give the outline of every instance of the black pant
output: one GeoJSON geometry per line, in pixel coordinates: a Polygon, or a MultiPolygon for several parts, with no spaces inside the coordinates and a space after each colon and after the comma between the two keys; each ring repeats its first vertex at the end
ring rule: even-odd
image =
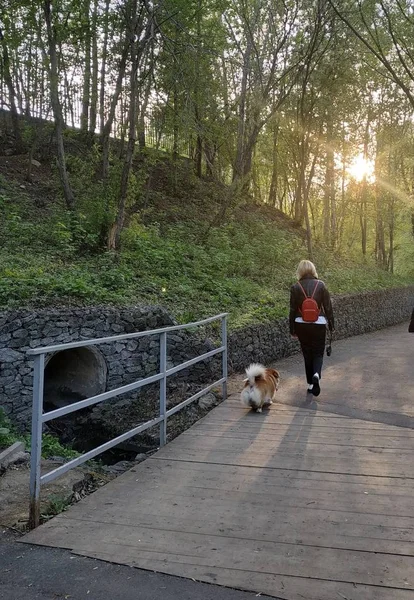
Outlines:
{"type": "Polygon", "coordinates": [[[295,323],[295,333],[297,334],[301,347],[304,358],[307,383],[312,385],[312,378],[315,373],[318,373],[320,378],[321,376],[322,367],[325,347],[326,327],[323,325],[311,323],[295,323]]]}

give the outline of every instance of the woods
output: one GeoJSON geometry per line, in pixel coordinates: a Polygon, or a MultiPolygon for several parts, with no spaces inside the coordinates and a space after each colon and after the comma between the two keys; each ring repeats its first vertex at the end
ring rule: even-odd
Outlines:
{"type": "Polygon", "coordinates": [[[315,242],[346,257],[371,259],[390,273],[402,268],[414,256],[414,130],[413,126],[414,92],[414,6],[411,0],[253,0],[87,0],[47,0],[39,1],[5,0],[0,7],[1,107],[11,113],[16,153],[29,152],[34,126],[30,116],[53,122],[59,180],[67,209],[75,215],[86,212],[90,228],[100,232],[100,245],[112,250],[120,249],[124,227],[144,208],[153,165],[161,154],[147,154],[152,149],[177,160],[187,156],[195,176],[224,185],[219,212],[211,215],[211,226],[222,223],[231,209],[244,202],[273,205],[306,229],[307,251],[311,259],[315,242]],[[90,190],[76,181],[76,173],[68,171],[65,145],[71,128],[79,129],[90,150],[90,190]],[[146,166],[138,176],[133,167],[138,156],[146,157],[146,166]]]}

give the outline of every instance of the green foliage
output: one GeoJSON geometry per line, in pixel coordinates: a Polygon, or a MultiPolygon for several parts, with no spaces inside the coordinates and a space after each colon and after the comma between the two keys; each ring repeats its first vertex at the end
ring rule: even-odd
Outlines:
{"type": "Polygon", "coordinates": [[[62,496],[55,494],[50,495],[48,505],[42,510],[41,517],[41,521],[45,522],[64,511],[71,505],[71,497],[66,496],[62,496]]]}
{"type": "MultiPolygon", "coordinates": [[[[92,236],[90,245],[94,247],[96,233],[94,201],[84,216],[77,216],[70,221],[58,205],[41,219],[31,211],[29,199],[23,195],[17,201],[16,190],[9,186],[3,197],[2,209],[7,225],[0,223],[0,229],[5,242],[0,252],[0,305],[4,307],[64,305],[157,303],[164,305],[181,321],[186,322],[224,311],[230,312],[230,323],[233,327],[272,320],[287,314],[289,290],[298,261],[306,255],[304,237],[252,206],[230,213],[227,222],[206,234],[206,221],[217,207],[216,190],[178,179],[182,198],[163,198],[164,206],[146,211],[146,226],[137,217],[124,232],[122,251],[118,254],[80,251],[82,241],[92,236]],[[210,214],[204,213],[200,199],[201,194],[205,212],[210,202],[210,214]]],[[[314,258],[321,276],[334,294],[403,285],[410,282],[410,275],[393,276],[368,262],[359,262],[317,246],[314,258]]],[[[62,449],[50,449],[50,455],[62,455],[62,449]]],[[[46,448],[52,448],[55,439],[46,440],[46,448]]]]}
{"type": "Polygon", "coordinates": [[[12,426],[9,420],[6,416],[3,409],[0,406],[0,450],[4,449],[8,447],[17,441],[16,436],[14,435],[12,426]]]}
{"type": "Polygon", "coordinates": [[[43,434],[42,439],[42,458],[47,459],[53,457],[59,457],[67,459],[71,459],[75,458],[79,456],[78,452],[67,447],[62,446],[59,441],[58,438],[50,434],[43,434]]]}
{"type": "MultiPolygon", "coordinates": [[[[8,418],[6,416],[3,409],[0,406],[0,449],[6,448],[18,441],[21,441],[25,443],[26,449],[30,451],[31,443],[31,436],[18,434],[8,418]]],[[[43,434],[42,439],[42,458],[47,459],[53,457],[60,457],[68,460],[79,456],[79,453],[68,447],[62,446],[56,436],[49,434],[43,434]]]]}

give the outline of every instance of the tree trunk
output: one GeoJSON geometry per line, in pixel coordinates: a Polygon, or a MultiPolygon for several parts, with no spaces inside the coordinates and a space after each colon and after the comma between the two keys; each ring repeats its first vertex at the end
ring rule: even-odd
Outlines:
{"type": "Polygon", "coordinates": [[[90,103],[91,66],[91,38],[90,15],[90,0],[84,0],[84,14],[86,31],[84,35],[85,53],[85,61],[82,100],[82,110],[80,122],[82,132],[88,132],[89,111],[90,103]]]}
{"type": "Polygon", "coordinates": [[[328,114],[327,122],[326,143],[326,163],[324,189],[324,206],[323,227],[324,241],[326,245],[331,245],[332,238],[334,237],[334,233],[331,229],[332,211],[332,207],[334,203],[335,186],[334,173],[334,152],[332,144],[333,140],[333,125],[331,115],[328,114]]]}
{"type": "Polygon", "coordinates": [[[126,202],[130,172],[136,143],[136,117],[137,95],[137,79],[138,61],[137,57],[136,44],[134,43],[131,48],[131,65],[130,88],[130,100],[128,116],[129,127],[128,136],[128,141],[121,178],[118,205],[117,217],[109,232],[108,245],[108,250],[119,250],[121,233],[124,225],[126,208],[126,202]]]}
{"type": "Polygon", "coordinates": [[[252,48],[252,41],[249,35],[246,48],[244,55],[240,96],[239,103],[239,112],[237,138],[237,147],[233,170],[233,182],[242,178],[244,171],[243,167],[245,158],[245,141],[246,119],[246,104],[247,98],[248,78],[250,70],[250,64],[252,48]]]}
{"type": "Polygon", "coordinates": [[[307,159],[305,132],[304,126],[299,126],[300,135],[299,144],[298,171],[297,185],[295,195],[294,217],[295,223],[302,225],[304,220],[305,215],[304,198],[303,199],[304,190],[305,174],[307,159]]]}
{"type": "Polygon", "coordinates": [[[154,66],[153,59],[149,68],[149,72],[147,76],[147,80],[144,92],[143,100],[141,104],[138,123],[138,139],[140,151],[144,149],[146,145],[145,132],[145,119],[147,111],[151,89],[152,74],[154,66]]]}
{"type": "MultiPolygon", "coordinates": [[[[307,243],[308,259],[313,262],[313,254],[312,233],[309,215],[309,203],[308,192],[306,189],[303,205],[303,209],[304,217],[306,228],[306,239],[307,243]]],[[[306,188],[305,181],[302,181],[301,189],[305,190],[306,188]]]]}
{"type": "MultiPolygon", "coordinates": [[[[366,257],[367,247],[367,216],[368,194],[368,186],[367,175],[365,174],[362,182],[361,197],[360,216],[361,238],[361,247],[363,256],[366,257]]],[[[366,162],[368,159],[368,149],[371,119],[371,108],[369,105],[366,124],[365,128],[363,156],[366,162]]]]}
{"type": "Polygon", "coordinates": [[[11,116],[12,123],[15,140],[15,152],[20,154],[23,150],[23,142],[20,130],[19,117],[16,104],[16,92],[14,88],[10,67],[11,66],[7,43],[4,37],[2,29],[0,29],[0,42],[2,50],[2,63],[4,79],[8,90],[11,116]]]}
{"type": "Polygon", "coordinates": [[[119,65],[118,73],[114,91],[111,101],[108,117],[104,125],[101,139],[102,149],[102,176],[103,180],[107,179],[109,172],[109,155],[110,135],[115,116],[116,108],[122,89],[122,84],[125,76],[127,61],[129,54],[135,35],[137,35],[136,28],[132,23],[136,24],[137,0],[126,0],[125,9],[125,36],[124,45],[119,65]]]}
{"type": "Polygon", "coordinates": [[[105,113],[105,80],[106,72],[107,50],[108,45],[109,23],[109,10],[110,0],[106,0],[105,7],[104,32],[104,36],[102,54],[102,59],[100,73],[100,83],[99,104],[100,126],[100,134],[102,138],[104,131],[105,113]]]}
{"type": "Polygon", "coordinates": [[[58,89],[58,64],[56,48],[56,33],[52,23],[51,6],[51,0],[44,0],[44,11],[46,23],[50,66],[49,70],[50,78],[50,95],[55,124],[55,128],[57,145],[58,165],[59,173],[62,185],[67,208],[72,211],[75,209],[75,199],[70,184],[66,168],[65,152],[64,147],[63,134],[64,124],[58,89]]]}
{"type": "Polygon", "coordinates": [[[275,207],[277,206],[278,186],[278,150],[277,146],[279,130],[279,122],[273,123],[273,139],[272,162],[272,171],[270,187],[269,191],[268,202],[271,206],[275,207]]]}
{"type": "Polygon", "coordinates": [[[98,0],[94,0],[92,23],[92,73],[91,96],[90,110],[89,129],[93,140],[93,135],[95,134],[97,122],[98,94],[98,74],[99,70],[98,57],[97,30],[98,0]]]}
{"type": "Polygon", "coordinates": [[[32,107],[31,95],[32,89],[32,81],[33,59],[33,54],[32,45],[33,39],[32,34],[29,39],[28,52],[28,61],[26,67],[26,83],[25,106],[25,116],[29,119],[31,115],[32,107]]]}
{"type": "Polygon", "coordinates": [[[142,31],[138,32],[136,13],[137,8],[135,0],[133,8],[133,42],[131,45],[131,64],[130,87],[129,123],[128,142],[121,179],[117,215],[116,219],[110,230],[108,240],[108,249],[119,250],[120,246],[120,238],[125,222],[127,194],[128,190],[129,179],[136,142],[136,133],[137,91],[137,75],[138,69],[144,50],[153,34],[153,19],[149,15],[144,35],[142,31]],[[134,40],[140,39],[139,43],[134,40]]]}
{"type": "Polygon", "coordinates": [[[175,161],[178,157],[179,152],[178,145],[179,130],[178,119],[179,102],[178,101],[178,93],[176,81],[174,81],[173,88],[173,143],[172,152],[173,158],[175,161]]]}
{"type": "Polygon", "coordinates": [[[388,270],[392,273],[394,273],[394,228],[395,230],[394,221],[395,221],[394,216],[394,201],[391,201],[390,213],[389,224],[389,255],[388,270]]]}
{"type": "Polygon", "coordinates": [[[201,105],[200,88],[200,63],[202,39],[201,34],[202,8],[202,0],[197,0],[197,14],[196,18],[197,24],[196,28],[197,34],[197,39],[195,61],[195,78],[194,101],[194,113],[197,136],[196,137],[196,145],[194,161],[195,161],[195,173],[200,179],[202,175],[202,164],[203,148],[202,127],[201,105]]]}
{"type": "Polygon", "coordinates": [[[214,167],[217,151],[217,147],[212,143],[206,140],[204,145],[204,149],[206,168],[206,177],[210,178],[214,178],[214,167]]]}
{"type": "Polygon", "coordinates": [[[127,58],[129,53],[129,39],[128,42],[124,48],[123,55],[122,55],[116,84],[109,111],[108,117],[104,125],[102,139],[102,179],[107,179],[109,172],[109,154],[110,136],[112,127],[114,120],[116,108],[122,88],[122,83],[125,75],[127,58]]]}

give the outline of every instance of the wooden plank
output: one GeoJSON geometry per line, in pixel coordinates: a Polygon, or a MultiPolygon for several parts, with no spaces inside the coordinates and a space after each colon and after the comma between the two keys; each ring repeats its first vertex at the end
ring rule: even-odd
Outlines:
{"type": "Polygon", "coordinates": [[[195,428],[200,427],[207,423],[222,426],[224,422],[226,427],[238,425],[262,427],[269,426],[275,429],[284,427],[295,428],[299,428],[307,426],[317,429],[324,430],[335,428],[350,432],[358,429],[369,432],[383,432],[388,435],[390,432],[408,437],[413,437],[413,430],[406,428],[397,428],[396,426],[379,423],[375,423],[376,427],[371,427],[371,421],[350,420],[345,419],[341,422],[336,422],[333,420],[313,417],[305,418],[283,417],[274,417],[269,410],[261,413],[255,413],[251,412],[243,413],[237,418],[233,415],[227,419],[223,414],[223,419],[217,419],[218,414],[214,420],[201,420],[199,424],[194,426],[195,428]]]}
{"type": "MultiPolygon", "coordinates": [[[[231,423],[225,425],[221,422],[216,424],[211,423],[202,428],[195,428],[189,431],[195,434],[204,433],[208,436],[210,432],[225,435],[226,432],[232,433],[239,432],[249,433],[253,435],[260,433],[264,435],[288,435],[293,436],[305,428],[297,426],[261,424],[250,424],[241,422],[237,424],[231,423]]],[[[414,438],[412,431],[405,428],[400,428],[397,432],[384,430],[359,429],[331,427],[310,427],[308,430],[309,434],[315,436],[332,435],[334,431],[335,434],[356,439],[366,437],[369,439],[377,440],[382,437],[389,439],[404,440],[412,442],[414,438]]]]}
{"type": "Polygon", "coordinates": [[[220,509],[221,526],[217,527],[217,519],[218,509],[214,510],[204,504],[198,507],[193,504],[183,506],[179,503],[157,505],[156,513],[140,504],[129,510],[125,507],[119,507],[102,515],[96,516],[91,511],[83,513],[76,520],[76,513],[71,513],[71,518],[78,521],[94,522],[100,527],[104,527],[108,524],[155,529],[231,537],[241,540],[250,540],[275,542],[307,547],[316,547],[352,550],[370,552],[374,544],[376,552],[395,555],[414,556],[414,521],[401,517],[398,528],[384,525],[384,519],[374,515],[369,515],[375,523],[367,524],[351,513],[342,514],[314,509],[305,512],[298,518],[289,511],[276,510],[254,514],[246,513],[242,517],[230,510],[224,511],[220,509]],[[411,527],[401,527],[406,522],[411,522],[411,527]],[[201,508],[205,519],[199,519],[201,508]]]}
{"type": "MultiPolygon", "coordinates": [[[[310,579],[299,576],[292,576],[257,573],[252,570],[241,570],[237,568],[223,568],[220,564],[212,569],[186,563],[184,576],[199,581],[239,589],[250,590],[257,596],[262,595],[275,596],[279,599],[290,600],[394,600],[412,600],[413,596],[412,591],[399,588],[385,588],[338,581],[327,581],[314,578],[310,579]]],[[[182,577],[183,566],[170,561],[166,562],[152,558],[146,561],[140,561],[140,568],[144,568],[182,577]]],[[[124,564],[137,565],[133,556],[124,555],[124,564]]],[[[97,559],[110,560],[110,555],[102,553],[93,555],[97,559]]],[[[86,556],[92,556],[89,552],[86,556]]]]}
{"type": "Polygon", "coordinates": [[[223,510],[229,506],[232,515],[235,505],[240,506],[244,513],[251,505],[253,513],[259,508],[270,511],[283,508],[315,508],[342,512],[414,517],[414,504],[412,500],[414,487],[397,489],[359,484],[352,484],[345,486],[341,483],[325,481],[323,477],[315,481],[298,480],[286,477],[284,479],[260,476],[243,476],[238,472],[232,477],[230,473],[208,475],[204,470],[194,473],[188,470],[173,469],[158,475],[154,473],[135,471],[132,477],[124,477],[109,489],[105,489],[107,499],[116,492],[119,497],[117,504],[118,508],[130,506],[132,497],[135,504],[151,502],[151,498],[156,498],[158,504],[180,503],[181,507],[186,510],[196,501],[205,511],[210,506],[223,510]]]}
{"type": "MultiPolygon", "coordinates": [[[[108,519],[115,520],[122,514],[126,519],[130,513],[134,519],[144,510],[151,514],[168,514],[168,510],[181,509],[183,514],[193,514],[194,507],[204,511],[205,515],[220,517],[220,527],[223,526],[222,516],[233,517],[240,514],[249,518],[261,513],[272,515],[273,521],[285,519],[286,514],[293,523],[323,519],[331,520],[340,527],[343,523],[346,531],[355,523],[358,527],[362,524],[369,526],[380,526],[381,531],[392,527],[394,538],[410,540],[413,536],[414,520],[412,508],[408,507],[406,511],[400,507],[394,512],[389,512],[390,503],[386,500],[383,506],[378,505],[378,496],[371,496],[371,504],[350,497],[348,503],[345,497],[341,503],[335,501],[335,495],[327,501],[318,503],[316,494],[309,494],[303,497],[292,491],[290,503],[288,493],[278,496],[271,496],[267,499],[262,495],[251,492],[228,492],[218,496],[213,489],[201,488],[188,488],[168,494],[159,486],[149,494],[143,490],[139,492],[125,485],[122,489],[124,497],[115,503],[110,495],[98,503],[85,503],[79,507],[71,508],[74,518],[81,518],[85,515],[92,520],[108,519]],[[149,500],[157,498],[156,504],[152,507],[149,500]],[[403,531],[403,537],[399,538],[397,530],[403,531]],[[99,509],[99,517],[92,514],[99,509]]],[[[401,497],[395,496],[395,502],[399,505],[401,497]]],[[[405,499],[407,505],[409,500],[405,499]]]]}
{"type": "Polygon", "coordinates": [[[240,419],[224,419],[220,420],[212,419],[201,420],[188,430],[182,435],[188,434],[188,432],[205,432],[214,431],[218,432],[233,431],[253,431],[274,432],[279,431],[283,432],[297,428],[302,428],[306,425],[312,432],[326,434],[333,430],[340,433],[359,436],[367,435],[376,437],[383,435],[390,438],[399,438],[414,439],[414,430],[406,428],[390,426],[385,426],[378,428],[370,428],[369,422],[365,422],[365,427],[354,427],[348,419],[344,419],[341,423],[337,423],[327,420],[313,421],[305,424],[291,421],[287,422],[274,422],[269,418],[261,420],[244,417],[240,419]]]}
{"type": "MultiPolygon", "coordinates": [[[[281,397],[277,397],[275,402],[271,408],[272,413],[276,413],[279,415],[307,415],[312,414],[329,419],[345,419],[352,420],[352,417],[328,413],[321,410],[322,406],[316,406],[310,404],[306,407],[299,407],[294,405],[282,404],[277,401],[281,397]]],[[[215,415],[217,418],[217,414],[222,414],[226,412],[231,413],[229,412],[239,411],[245,414],[252,412],[242,404],[238,396],[233,395],[219,405],[215,409],[215,415]]],[[[209,413],[205,418],[207,418],[213,413],[209,413]]]]}
{"type": "MultiPolygon", "coordinates": [[[[190,564],[185,564],[185,575],[183,575],[183,566],[172,561],[159,561],[152,557],[146,561],[140,560],[140,567],[148,570],[161,572],[177,576],[184,576],[191,579],[217,585],[221,585],[237,589],[251,590],[258,597],[262,595],[275,596],[280,599],[291,600],[412,600],[413,596],[412,591],[399,588],[387,588],[335,581],[319,580],[315,578],[310,579],[299,576],[292,576],[257,573],[251,570],[241,571],[236,567],[227,569],[217,565],[214,569],[210,569],[190,564]]],[[[103,560],[112,560],[110,553],[103,551],[99,552],[89,553],[75,552],[82,556],[87,556],[103,560]]],[[[134,555],[123,554],[123,564],[137,567],[134,555]]]]}
{"type": "Polygon", "coordinates": [[[136,502],[138,498],[142,503],[148,505],[156,494],[160,494],[161,498],[157,501],[157,505],[161,506],[179,505],[183,511],[187,511],[196,502],[202,511],[208,511],[210,506],[214,507],[217,512],[233,514],[235,505],[239,506],[241,512],[249,511],[253,514],[258,511],[265,511],[272,515],[280,510],[288,508],[298,510],[307,510],[311,507],[341,513],[357,513],[381,515],[384,517],[395,516],[414,518],[414,512],[412,498],[405,496],[398,496],[398,505],[395,509],[395,499],[377,495],[366,496],[360,495],[356,497],[346,493],[333,495],[318,492],[317,490],[297,493],[293,498],[291,491],[284,489],[268,497],[264,494],[256,493],[252,490],[241,491],[219,490],[212,488],[185,486],[169,490],[167,486],[158,486],[157,489],[148,489],[137,497],[133,496],[136,502]],[[278,509],[273,509],[272,504],[276,505],[278,509]]]}
{"type": "Polygon", "coordinates": [[[252,476],[249,469],[238,468],[228,473],[222,470],[205,471],[207,465],[185,465],[153,460],[127,473],[101,490],[99,496],[95,494],[70,509],[72,518],[89,521],[97,521],[98,528],[105,522],[137,524],[174,529],[180,521],[179,530],[186,530],[183,525],[211,534],[219,529],[230,535],[239,535],[242,530],[245,537],[257,538],[269,536],[272,540],[307,544],[370,550],[374,539],[376,551],[407,554],[413,550],[414,519],[403,513],[413,514],[411,494],[404,493],[406,488],[402,487],[391,491],[389,486],[382,487],[374,486],[374,477],[359,484],[359,478],[338,481],[306,479],[299,481],[288,476],[266,476],[263,481],[258,468],[252,476]],[[369,489],[369,496],[364,495],[369,489]]]}
{"type": "MultiPolygon", "coordinates": [[[[219,565],[224,568],[232,568],[236,566],[240,572],[253,571],[258,573],[293,576],[300,572],[302,577],[394,588],[401,588],[404,581],[405,589],[414,590],[414,558],[409,556],[364,552],[342,549],[310,547],[259,540],[249,540],[181,532],[150,529],[117,524],[105,524],[105,528],[97,527],[94,523],[83,521],[75,521],[67,516],[59,517],[59,525],[43,529],[48,531],[48,545],[53,540],[54,545],[73,549],[77,552],[89,553],[104,546],[106,551],[124,561],[124,555],[135,556],[136,566],[141,566],[141,561],[152,560],[180,563],[185,573],[186,565],[191,564],[213,569],[219,565]]],[[[43,543],[40,535],[36,543],[43,543]]]]}
{"type": "Polygon", "coordinates": [[[257,415],[232,406],[232,401],[216,409],[187,432],[149,459],[25,537],[24,541],[72,549],[79,554],[254,591],[292,600],[334,600],[342,597],[348,600],[408,600],[414,597],[414,466],[411,459],[414,446],[414,436],[411,430],[290,408],[257,415]]]}
{"type": "MultiPolygon", "coordinates": [[[[156,486],[156,489],[144,490],[138,493],[127,487],[122,488],[127,500],[120,500],[116,505],[120,514],[137,516],[151,501],[158,494],[157,506],[160,513],[177,505],[183,512],[191,512],[194,504],[207,515],[209,513],[231,516],[235,514],[235,506],[239,507],[240,513],[253,516],[260,512],[265,512],[279,520],[286,514],[290,515],[292,511],[304,511],[302,517],[310,520],[316,510],[316,519],[321,513],[326,513],[324,518],[331,519],[336,522],[351,522],[403,527],[408,530],[414,527],[414,515],[409,496],[389,498],[377,495],[354,497],[343,492],[341,497],[331,494],[327,499],[325,494],[314,491],[298,494],[286,489],[274,495],[256,494],[251,490],[243,491],[224,491],[200,487],[184,487],[167,491],[166,487],[156,486]],[[367,520],[359,519],[354,515],[365,515],[367,520]],[[393,511],[393,501],[399,505],[393,511]],[[135,506],[130,506],[132,498],[135,506]],[[306,516],[308,512],[313,514],[306,516]]],[[[113,502],[108,501],[109,509],[101,508],[101,518],[107,514],[109,519],[114,519],[113,502]]],[[[93,509],[84,506],[80,509],[93,520],[93,509]]],[[[76,516],[84,514],[75,509],[72,514],[76,516]]]]}
{"type": "MultiPolygon", "coordinates": [[[[242,438],[222,436],[198,436],[184,435],[179,437],[172,443],[176,449],[191,449],[196,446],[198,450],[211,450],[236,453],[254,452],[253,453],[268,455],[272,453],[296,455],[303,456],[305,452],[311,452],[313,456],[324,456],[332,451],[326,449],[324,444],[313,444],[308,441],[307,433],[302,433],[293,441],[285,443],[284,437],[268,438],[264,441],[261,436],[242,438]]],[[[370,459],[374,456],[379,456],[384,460],[409,461],[413,454],[413,449],[407,448],[393,448],[365,446],[340,445],[330,444],[335,446],[335,457],[342,458],[370,459]]]]}
{"type": "MultiPolygon", "coordinates": [[[[335,433],[322,434],[311,431],[306,442],[297,441],[297,434],[288,432],[284,434],[276,430],[272,432],[260,432],[260,439],[264,444],[283,440],[283,445],[294,444],[299,446],[306,444],[306,445],[341,446],[377,448],[391,448],[414,451],[414,438],[394,437],[387,437],[380,435],[375,436],[362,434],[351,434],[335,433]]],[[[222,433],[205,430],[198,432],[192,431],[182,434],[183,436],[196,437],[224,438],[235,440],[251,440],[256,439],[258,433],[239,429],[240,430],[228,430],[222,433]]]]}
{"type": "Polygon", "coordinates": [[[308,454],[301,456],[288,456],[284,455],[270,456],[263,454],[248,452],[242,455],[225,451],[180,448],[176,446],[167,453],[163,449],[156,456],[157,461],[163,458],[187,462],[205,462],[213,464],[223,464],[231,466],[245,466],[260,467],[268,469],[280,469],[300,471],[312,471],[322,473],[335,473],[369,475],[380,476],[392,478],[409,478],[414,479],[414,463],[402,461],[368,459],[351,461],[334,457],[314,457],[308,454]]]}
{"type": "Polygon", "coordinates": [[[286,488],[292,490],[316,489],[321,491],[334,493],[346,490],[349,494],[365,492],[390,496],[404,495],[412,496],[414,491],[414,481],[410,479],[401,479],[368,476],[322,473],[316,473],[309,471],[294,472],[281,469],[267,469],[263,471],[259,468],[239,466],[228,466],[219,464],[191,463],[177,461],[161,460],[154,458],[148,461],[143,465],[130,471],[117,480],[124,486],[140,489],[164,484],[168,486],[197,485],[216,488],[226,486],[236,489],[248,487],[264,491],[267,495],[274,489],[286,488]]]}

